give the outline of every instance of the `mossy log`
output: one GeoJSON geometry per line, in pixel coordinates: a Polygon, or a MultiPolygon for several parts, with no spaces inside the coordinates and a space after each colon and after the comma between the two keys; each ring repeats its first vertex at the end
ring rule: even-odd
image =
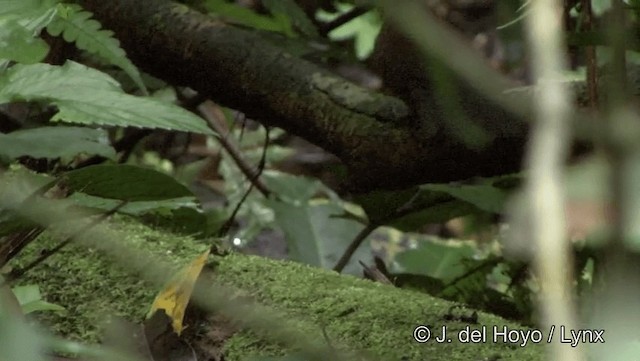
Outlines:
{"type": "MultiPolygon", "coordinates": [[[[267,325],[272,331],[238,328],[224,337],[220,350],[227,361],[246,360],[258,355],[281,355],[296,351],[297,341],[288,339],[274,341],[270,335],[283,327],[291,327],[303,338],[313,338],[320,343],[369,355],[368,359],[385,360],[542,360],[545,347],[529,341],[527,347],[521,347],[522,340],[516,343],[494,342],[492,329],[529,330],[522,326],[487,313],[477,312],[477,323],[470,324],[445,317],[450,311],[452,303],[410,290],[405,290],[288,261],[278,261],[235,253],[224,256],[211,255],[206,271],[216,282],[234,288],[235,297],[250,298],[257,314],[271,313],[283,321],[267,325]],[[416,342],[413,337],[414,329],[422,324],[434,330],[433,337],[440,336],[443,326],[452,342],[416,342]],[[461,343],[456,336],[467,327],[487,331],[485,342],[461,343]]],[[[65,306],[66,312],[42,314],[37,317],[55,331],[63,336],[90,342],[99,342],[105,315],[118,315],[136,323],[141,323],[159,289],[130,272],[129,266],[139,261],[134,250],[117,264],[96,249],[72,244],[29,273],[21,282],[40,285],[45,300],[65,306]]],[[[187,264],[209,246],[208,242],[149,228],[134,221],[114,219],[120,234],[127,234],[122,242],[133,249],[147,250],[178,267],[187,264]]],[[[26,262],[40,250],[58,240],[46,233],[38,241],[31,245],[17,263],[26,262]]],[[[196,328],[198,322],[213,317],[201,314],[200,319],[187,319],[187,327],[196,328]]],[[[234,319],[240,315],[229,314],[223,317],[234,319]]]]}

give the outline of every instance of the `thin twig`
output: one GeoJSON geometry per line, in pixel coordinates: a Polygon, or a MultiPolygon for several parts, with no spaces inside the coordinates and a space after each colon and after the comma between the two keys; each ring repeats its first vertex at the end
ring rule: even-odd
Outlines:
{"type": "Polygon", "coordinates": [[[258,165],[258,169],[250,180],[250,186],[245,193],[234,209],[230,216],[220,229],[218,233],[218,237],[226,236],[232,225],[242,204],[244,203],[256,184],[256,180],[262,172],[266,164],[266,156],[267,150],[269,143],[270,131],[267,126],[265,134],[265,141],[260,161],[258,165]]]}
{"type": "Polygon", "coordinates": [[[355,252],[366,238],[377,228],[379,224],[369,223],[359,232],[349,245],[341,257],[333,268],[333,270],[337,272],[341,272],[350,260],[355,252]]]}
{"type": "MultiPolygon", "coordinates": [[[[269,189],[259,178],[259,172],[254,171],[244,158],[238,148],[230,139],[231,132],[227,132],[219,125],[215,116],[211,112],[206,109],[204,102],[199,102],[189,101],[187,97],[181,92],[177,91],[180,95],[180,99],[186,99],[181,102],[192,106],[186,108],[196,113],[205,120],[211,129],[218,134],[217,140],[232,158],[240,170],[254,185],[257,190],[267,198],[271,193],[269,189]]],[[[202,100],[202,98],[198,98],[198,100],[202,100]]]]}
{"type": "Polygon", "coordinates": [[[371,6],[356,6],[349,11],[339,16],[335,19],[328,23],[322,24],[319,29],[320,35],[325,36],[330,32],[339,27],[364,14],[373,9],[371,6]]]}

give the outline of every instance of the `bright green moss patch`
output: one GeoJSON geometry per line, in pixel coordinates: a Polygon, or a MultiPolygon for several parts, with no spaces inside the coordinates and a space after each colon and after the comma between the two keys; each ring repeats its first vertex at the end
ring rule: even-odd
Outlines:
{"type": "MultiPolygon", "coordinates": [[[[341,276],[333,272],[314,268],[295,263],[274,261],[239,255],[232,255],[216,260],[215,272],[218,279],[248,291],[260,301],[301,320],[314,322],[316,332],[323,326],[330,340],[381,356],[383,360],[540,360],[543,349],[538,345],[522,348],[512,344],[460,344],[456,341],[442,344],[431,342],[420,344],[413,340],[412,333],[417,325],[431,325],[439,329],[445,324],[451,336],[467,325],[460,322],[449,322],[442,319],[452,304],[417,292],[403,290],[349,276],[341,276]]],[[[242,360],[241,355],[269,353],[263,343],[247,343],[245,337],[239,336],[230,340],[227,345],[228,360],[242,360]]],[[[518,329],[523,327],[491,315],[480,313],[476,327],[498,325],[518,329]]]]}
{"type": "MultiPolygon", "coordinates": [[[[100,329],[109,316],[120,316],[136,322],[143,321],[158,290],[139,278],[132,275],[95,250],[70,244],[19,279],[19,284],[38,284],[45,300],[65,307],[67,311],[56,313],[50,312],[38,314],[36,318],[46,324],[52,331],[75,340],[94,342],[100,341],[100,329]]],[[[132,247],[145,249],[179,267],[188,263],[204,250],[206,246],[189,237],[177,237],[165,232],[157,232],[137,223],[117,219],[117,227],[127,238],[119,240],[132,247]]],[[[35,259],[42,250],[53,247],[62,241],[44,233],[38,240],[30,245],[11,266],[20,267],[35,259]]],[[[139,261],[126,254],[120,255],[128,264],[139,261]]]]}
{"type": "MultiPolygon", "coordinates": [[[[347,346],[352,350],[380,356],[382,360],[399,361],[448,360],[542,360],[542,346],[534,345],[524,348],[509,344],[459,344],[455,339],[455,333],[467,325],[460,322],[443,320],[452,304],[417,292],[404,290],[291,262],[274,261],[259,257],[232,254],[224,257],[212,256],[210,264],[215,279],[229,285],[243,289],[243,293],[285,315],[302,335],[322,335],[323,328],[331,344],[347,346]],[[412,332],[417,325],[430,325],[439,330],[446,324],[453,343],[432,343],[419,344],[412,339],[412,332]]],[[[42,314],[38,317],[57,332],[70,338],[93,342],[100,340],[100,326],[107,315],[118,315],[139,323],[147,312],[157,290],[107,259],[96,251],[77,246],[70,246],[28,274],[20,283],[40,285],[45,300],[67,307],[67,312],[42,314]]],[[[175,265],[183,267],[210,245],[189,237],[174,235],[164,231],[156,231],[136,223],[118,218],[113,222],[127,236],[120,240],[132,247],[148,250],[175,265]]],[[[224,343],[225,361],[243,361],[254,355],[278,355],[297,351],[283,349],[282,345],[266,341],[252,332],[241,330],[224,343]]],[[[25,252],[19,263],[23,264],[37,255],[42,249],[58,243],[45,234],[25,252]]],[[[520,326],[480,312],[477,327],[499,325],[516,329],[520,326]]],[[[125,264],[143,264],[130,255],[122,254],[125,264]]],[[[274,324],[272,329],[277,330],[280,325],[274,324]]]]}

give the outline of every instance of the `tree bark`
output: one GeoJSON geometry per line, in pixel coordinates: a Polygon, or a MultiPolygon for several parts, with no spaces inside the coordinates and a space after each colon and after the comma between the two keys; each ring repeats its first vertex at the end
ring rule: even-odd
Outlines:
{"type": "MultiPolygon", "coordinates": [[[[477,176],[490,176],[516,171],[520,168],[521,153],[527,131],[524,123],[514,126],[515,118],[466,88],[461,92],[465,115],[473,125],[479,127],[489,136],[482,147],[471,147],[446,125],[448,114],[441,110],[433,99],[417,99],[425,104],[411,109],[400,99],[369,91],[346,81],[319,65],[292,55],[282,47],[271,42],[265,34],[225,24],[178,4],[162,0],[139,1],[133,0],[87,0],[82,3],[108,29],[114,31],[128,55],[141,69],[174,85],[189,86],[223,105],[242,111],[248,116],[268,126],[275,126],[308,140],[340,158],[350,171],[346,186],[350,191],[361,192],[377,189],[396,189],[422,183],[455,181],[477,176]],[[431,127],[418,126],[416,120],[429,123],[431,127]]],[[[398,70],[402,64],[402,57],[393,59],[398,70]]],[[[407,78],[407,85],[415,84],[420,79],[407,78]]]]}

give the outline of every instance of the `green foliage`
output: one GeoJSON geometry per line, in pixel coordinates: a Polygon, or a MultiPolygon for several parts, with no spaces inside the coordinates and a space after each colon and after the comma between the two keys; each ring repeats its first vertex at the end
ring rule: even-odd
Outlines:
{"type": "Polygon", "coordinates": [[[507,199],[508,193],[505,191],[490,185],[460,185],[460,186],[444,184],[428,184],[420,187],[420,188],[428,191],[445,193],[458,200],[466,202],[474,206],[479,210],[494,213],[501,213],[504,209],[505,202],[507,199]]]}
{"type": "Polygon", "coordinates": [[[302,35],[312,38],[318,36],[318,32],[312,22],[308,18],[304,12],[294,0],[263,0],[262,3],[270,12],[275,18],[280,20],[284,24],[289,23],[299,30],[302,35]]]}
{"type": "MultiPolygon", "coordinates": [[[[329,34],[330,39],[338,41],[353,39],[356,56],[360,59],[366,59],[373,51],[376,38],[380,31],[382,24],[382,19],[376,10],[372,10],[331,31],[329,34]]],[[[317,16],[319,20],[330,21],[353,9],[354,6],[346,3],[337,3],[338,13],[331,14],[324,11],[320,11],[317,16]]]]}
{"type": "Polygon", "coordinates": [[[43,60],[49,48],[45,41],[37,37],[41,30],[49,23],[56,13],[55,1],[51,0],[47,1],[33,0],[18,1],[12,0],[2,0],[0,3],[0,44],[0,60],[4,60],[3,67],[7,65],[9,60],[27,64],[32,64],[43,60]]]}
{"type": "Polygon", "coordinates": [[[146,96],[147,90],[138,70],[135,66],[126,56],[125,52],[120,46],[118,40],[113,37],[113,32],[106,30],[102,30],[99,22],[91,18],[92,14],[82,10],[80,6],[72,4],[61,4],[58,8],[57,14],[47,26],[47,31],[53,36],[61,36],[65,41],[75,43],[78,48],[99,56],[108,62],[121,68],[130,76],[146,96]]]}
{"type": "Polygon", "coordinates": [[[270,16],[258,14],[252,10],[238,5],[229,3],[224,0],[206,0],[203,5],[207,11],[229,21],[256,29],[276,32],[284,34],[288,36],[293,36],[294,34],[290,21],[285,16],[270,16]]]}
{"type": "Polygon", "coordinates": [[[21,25],[17,21],[1,17],[0,22],[0,43],[4,44],[9,43],[15,46],[4,46],[0,47],[0,59],[4,59],[18,62],[28,64],[36,63],[44,59],[48,51],[48,45],[41,39],[31,37],[31,33],[28,29],[21,25]]]}
{"type": "MultiPolygon", "coordinates": [[[[265,169],[258,178],[269,190],[269,198],[254,191],[244,197],[251,184],[235,160],[215,141],[214,134],[201,118],[173,104],[173,99],[138,97],[125,93],[119,83],[105,72],[70,61],[62,66],[36,64],[46,56],[48,45],[37,36],[43,29],[120,68],[145,92],[143,77],[121,49],[118,40],[78,5],[58,4],[54,1],[0,1],[0,42],[10,44],[0,49],[6,71],[0,73],[0,103],[34,102],[57,108],[57,113],[47,120],[78,124],[83,126],[44,126],[28,117],[24,123],[37,127],[0,135],[0,160],[5,164],[46,159],[52,166],[39,173],[15,166],[1,176],[0,203],[27,187],[32,192],[11,204],[12,209],[0,209],[0,237],[33,228],[37,225],[14,212],[22,206],[36,204],[40,194],[32,189],[47,190],[58,184],[68,192],[64,194],[65,209],[82,208],[96,214],[119,208],[118,212],[143,219],[158,226],[203,237],[214,235],[240,205],[235,217],[240,229],[226,236],[249,243],[263,230],[280,229],[285,236],[290,259],[318,267],[332,268],[348,246],[369,223],[394,227],[393,231],[378,230],[377,236],[401,237],[404,243],[387,260],[393,276],[413,278],[420,289],[431,291],[460,302],[472,302],[478,293],[488,295],[478,306],[501,302],[510,305],[529,295],[520,288],[510,295],[488,286],[488,280],[497,267],[483,266],[483,262],[497,262],[495,253],[483,254],[478,246],[468,243],[446,242],[407,233],[421,229],[425,224],[444,222],[459,216],[497,214],[503,211],[508,192],[494,180],[469,184],[428,184],[401,191],[377,192],[356,197],[355,204],[346,202],[316,179],[288,174],[274,168],[277,163],[297,151],[286,146],[270,144],[265,151],[265,169]],[[219,204],[205,210],[189,187],[201,180],[196,177],[208,164],[199,160],[180,161],[145,143],[131,148],[128,164],[113,164],[120,160],[112,144],[126,137],[125,128],[159,129],[203,134],[207,156],[219,156],[219,166],[215,170],[223,181],[219,204]],[[104,164],[68,169],[95,155],[106,158],[104,164]],[[156,170],[142,167],[152,165],[156,170]]],[[[319,32],[293,0],[262,1],[269,14],[264,15],[222,0],[208,0],[203,4],[207,10],[221,17],[252,28],[277,32],[291,37],[316,38],[319,32]]],[[[364,59],[371,51],[382,20],[372,11],[333,31],[329,36],[334,40],[353,39],[357,55],[364,59]]],[[[251,169],[261,161],[266,130],[241,129],[231,130],[226,139],[237,139],[241,155],[251,169]]],[[[23,360],[39,360],[39,355],[23,348],[26,343],[7,346],[7,324],[22,337],[32,337],[45,343],[20,323],[0,323],[0,349],[23,360]]],[[[19,299],[26,302],[26,311],[57,308],[41,299],[37,286],[15,289],[19,299]]],[[[369,262],[372,252],[370,242],[363,242],[344,271],[359,275],[363,270],[358,261],[369,262]]],[[[57,343],[63,349],[91,355],[93,351],[71,343],[57,343]]],[[[319,14],[321,20],[331,20],[353,8],[340,3],[338,14],[319,14]]],[[[270,130],[270,142],[283,135],[282,131],[270,130]]],[[[228,109],[225,126],[233,127],[228,109]]],[[[56,274],[58,283],[69,276],[56,274]]],[[[154,247],[148,240],[143,240],[144,247],[154,247]]]]}
{"type": "Polygon", "coordinates": [[[44,301],[41,296],[39,287],[36,285],[28,285],[24,286],[19,286],[12,288],[12,290],[21,307],[24,314],[27,314],[38,311],[64,311],[63,307],[44,301]]]}
{"type": "Polygon", "coordinates": [[[171,176],[152,170],[130,165],[107,165],[91,166],[68,172],[64,176],[67,186],[74,190],[98,197],[117,199],[134,202],[139,201],[151,201],[194,196],[186,187],[179,183],[171,176]]]}
{"type": "MultiPolygon", "coordinates": [[[[487,213],[498,214],[502,212],[509,192],[492,184],[501,182],[501,178],[494,180],[485,180],[483,184],[425,184],[416,188],[390,192],[386,191],[378,191],[359,196],[357,199],[364,209],[370,221],[390,225],[404,231],[413,231],[427,223],[440,223],[458,217],[478,213],[487,213]]],[[[514,187],[510,183],[508,187],[514,187]]]]}
{"type": "MultiPolygon", "coordinates": [[[[21,167],[16,167],[10,171],[4,172],[0,178],[0,202],[5,205],[12,203],[8,200],[19,195],[24,195],[15,200],[16,203],[26,204],[31,201],[30,196],[34,195],[33,189],[41,190],[49,188],[51,184],[55,182],[55,178],[44,174],[36,174],[21,167]]],[[[31,220],[21,216],[8,207],[0,207],[0,237],[9,235],[34,228],[38,225],[31,220]]]]}
{"type": "Polygon", "coordinates": [[[202,119],[183,109],[171,104],[164,103],[156,99],[132,96],[124,93],[117,82],[106,74],[74,62],[69,61],[64,66],[59,67],[46,64],[16,65],[10,68],[0,79],[0,103],[16,101],[40,101],[50,103],[58,107],[58,113],[51,119],[61,121],[91,125],[101,125],[158,128],[193,132],[205,134],[213,134],[202,119]]]}
{"type": "MultiPolygon", "coordinates": [[[[363,226],[355,221],[338,217],[344,210],[340,205],[324,201],[306,202],[300,201],[293,203],[272,200],[265,203],[274,210],[276,225],[282,229],[286,237],[290,257],[294,260],[322,268],[332,268],[338,260],[351,241],[362,230],[363,226]]],[[[352,258],[351,263],[345,268],[345,272],[353,274],[361,274],[361,269],[357,261],[368,259],[371,252],[370,247],[365,243],[352,258]]]]}
{"type": "Polygon", "coordinates": [[[115,159],[115,152],[108,141],[107,132],[103,129],[59,126],[57,127],[45,127],[15,131],[9,134],[0,134],[0,158],[7,162],[24,156],[53,159],[60,158],[64,162],[68,162],[80,154],[93,155],[99,155],[111,159],[115,159]]]}
{"type": "Polygon", "coordinates": [[[452,241],[447,244],[441,241],[424,239],[418,242],[417,247],[405,251],[396,256],[391,271],[395,273],[407,273],[419,275],[424,275],[441,280],[442,282],[447,283],[463,275],[467,269],[462,261],[471,259],[477,250],[474,246],[460,242],[452,241]]]}

